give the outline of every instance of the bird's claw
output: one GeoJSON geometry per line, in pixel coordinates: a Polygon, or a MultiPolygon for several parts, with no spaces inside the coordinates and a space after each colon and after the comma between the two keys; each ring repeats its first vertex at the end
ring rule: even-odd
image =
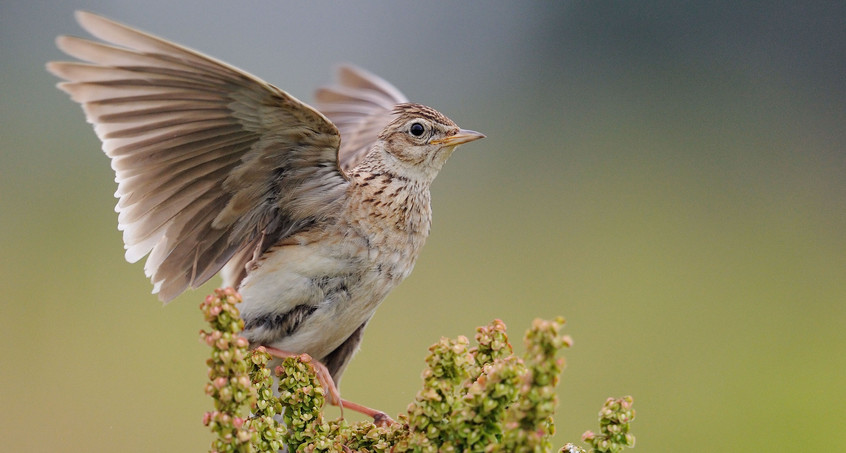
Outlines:
{"type": "Polygon", "coordinates": [[[387,427],[396,422],[389,416],[385,413],[341,398],[340,393],[330,373],[324,364],[319,361],[314,359],[308,354],[295,354],[280,350],[276,348],[264,346],[267,352],[272,355],[279,358],[298,357],[302,362],[310,365],[313,369],[319,382],[325,391],[327,401],[331,404],[339,407],[341,411],[341,418],[345,417],[343,413],[345,407],[346,408],[373,418],[374,424],[380,427],[387,427]]]}
{"type": "Polygon", "coordinates": [[[374,423],[377,427],[387,427],[395,423],[396,423],[393,419],[383,412],[379,411],[373,415],[374,423]]]}

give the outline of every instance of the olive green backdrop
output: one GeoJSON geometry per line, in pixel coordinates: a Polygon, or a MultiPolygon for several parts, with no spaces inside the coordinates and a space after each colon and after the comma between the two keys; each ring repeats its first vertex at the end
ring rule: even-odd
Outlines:
{"type": "Polygon", "coordinates": [[[342,384],[345,397],[395,413],[403,411],[418,389],[426,348],[441,336],[472,335],[475,327],[498,317],[506,322],[516,343],[533,318],[565,315],[574,342],[559,390],[557,445],[595,428],[596,414],[606,396],[634,395],[638,416],[634,426],[639,451],[835,451],[846,442],[846,131],[846,8],[843,3],[782,5],[778,2],[498,2],[78,1],[57,2],[12,0],[0,3],[0,275],[3,351],[0,364],[0,438],[5,452],[205,451],[211,438],[200,422],[211,401],[203,394],[205,348],[196,338],[203,321],[196,306],[213,285],[187,293],[164,308],[151,294],[140,263],[126,264],[116,222],[113,173],[79,107],[52,86],[57,81],[42,68],[47,60],[63,58],[52,42],[57,33],[85,35],[72,19],[72,9],[88,9],[159,34],[239,66],[308,101],[315,86],[330,81],[334,63],[356,62],[392,81],[412,99],[438,108],[464,127],[486,132],[489,139],[460,148],[433,185],[434,228],[414,274],[380,307],[342,384]]]}

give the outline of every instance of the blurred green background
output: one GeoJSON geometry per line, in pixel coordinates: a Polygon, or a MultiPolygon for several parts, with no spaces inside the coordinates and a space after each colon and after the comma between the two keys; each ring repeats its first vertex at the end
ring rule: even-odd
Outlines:
{"type": "Polygon", "coordinates": [[[434,228],[414,273],[381,307],[343,381],[344,397],[395,413],[403,411],[418,389],[426,348],[441,336],[472,335],[474,327],[502,317],[516,345],[533,318],[565,315],[574,341],[560,387],[556,442],[577,441],[584,430],[596,428],[596,414],[606,396],[634,395],[638,417],[633,426],[640,451],[835,451],[846,442],[846,77],[846,2],[424,2],[150,1],[15,1],[0,3],[0,255],[4,349],[0,371],[0,436],[4,451],[205,451],[211,438],[200,422],[211,401],[203,394],[205,349],[196,338],[203,321],[196,306],[213,285],[188,293],[164,308],[152,294],[140,264],[126,264],[116,223],[113,173],[79,107],[52,86],[57,81],[43,69],[45,61],[63,58],[52,42],[57,34],[85,35],[72,19],[73,9],[86,8],[196,48],[247,70],[308,101],[315,86],[330,82],[334,63],[354,62],[391,80],[413,100],[436,107],[465,127],[485,132],[489,139],[461,148],[433,186],[434,228]]]}

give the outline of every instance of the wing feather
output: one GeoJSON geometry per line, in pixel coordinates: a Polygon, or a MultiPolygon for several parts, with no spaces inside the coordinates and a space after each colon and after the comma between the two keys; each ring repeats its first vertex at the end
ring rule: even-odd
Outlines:
{"type": "Polygon", "coordinates": [[[145,271],[162,301],[169,301],[189,287],[196,287],[213,276],[234,257],[242,267],[257,246],[264,246],[268,238],[281,238],[321,219],[329,219],[341,204],[348,183],[338,166],[339,130],[325,116],[283,91],[247,73],[205,55],[91,13],[77,11],[76,18],[82,27],[105,43],[70,37],[58,37],[57,46],[82,62],[50,62],[47,69],[66,81],[57,85],[81,104],[116,172],[119,229],[123,231],[127,259],[134,262],[147,255],[145,271]]]}
{"type": "Polygon", "coordinates": [[[387,81],[363,69],[350,65],[343,65],[337,70],[338,84],[333,86],[321,88],[315,93],[316,105],[338,128],[343,139],[339,151],[339,162],[342,169],[347,172],[354,168],[364,157],[376,141],[379,134],[394,117],[393,110],[396,105],[409,102],[405,95],[387,81]]]}

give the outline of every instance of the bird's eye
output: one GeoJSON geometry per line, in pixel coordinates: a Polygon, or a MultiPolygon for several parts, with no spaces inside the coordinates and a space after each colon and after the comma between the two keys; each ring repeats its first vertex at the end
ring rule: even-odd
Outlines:
{"type": "Polygon", "coordinates": [[[413,136],[418,137],[422,136],[423,135],[425,131],[425,127],[420,123],[413,123],[410,127],[409,131],[413,136]]]}

